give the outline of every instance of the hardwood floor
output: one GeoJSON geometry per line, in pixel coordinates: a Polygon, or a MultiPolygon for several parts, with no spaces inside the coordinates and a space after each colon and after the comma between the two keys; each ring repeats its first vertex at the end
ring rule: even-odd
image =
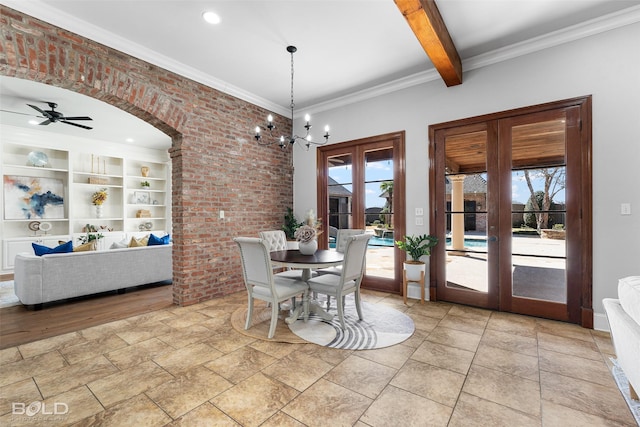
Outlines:
{"type": "Polygon", "coordinates": [[[124,294],[108,293],[97,296],[85,297],[47,305],[41,310],[36,311],[28,309],[22,305],[4,308],[0,309],[0,349],[6,348],[38,340],[137,315],[165,308],[172,306],[172,285],[149,286],[129,289],[124,294]]]}

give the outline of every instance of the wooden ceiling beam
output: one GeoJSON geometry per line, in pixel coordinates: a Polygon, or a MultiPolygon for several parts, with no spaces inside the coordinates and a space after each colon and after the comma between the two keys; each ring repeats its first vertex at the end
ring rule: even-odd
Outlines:
{"type": "Polygon", "coordinates": [[[403,15],[425,51],[448,87],[462,84],[462,67],[460,58],[434,0],[394,0],[400,11],[403,15]]]}

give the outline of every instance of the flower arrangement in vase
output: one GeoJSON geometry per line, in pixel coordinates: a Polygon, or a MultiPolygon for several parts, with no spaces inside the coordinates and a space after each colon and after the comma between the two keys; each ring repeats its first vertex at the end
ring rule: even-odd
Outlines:
{"type": "Polygon", "coordinates": [[[100,206],[107,200],[108,194],[106,187],[101,189],[93,193],[92,197],[92,201],[93,205],[100,206]]]}
{"type": "Polygon", "coordinates": [[[295,231],[294,236],[299,243],[299,251],[305,255],[313,255],[318,248],[317,237],[319,233],[320,222],[315,215],[314,211],[311,210],[307,212],[304,225],[301,226],[295,231]]]}
{"type": "Polygon", "coordinates": [[[102,207],[103,203],[107,200],[108,194],[106,187],[99,190],[93,193],[91,200],[92,200],[92,204],[96,207],[96,217],[101,219],[102,215],[102,207]]]}

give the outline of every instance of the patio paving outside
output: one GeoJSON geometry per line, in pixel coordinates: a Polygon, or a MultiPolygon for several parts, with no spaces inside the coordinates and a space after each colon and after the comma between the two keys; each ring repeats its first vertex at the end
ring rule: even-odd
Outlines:
{"type": "MultiPolygon", "coordinates": [[[[565,259],[522,256],[513,256],[512,260],[513,286],[513,294],[516,296],[560,302],[566,302],[565,259]]],[[[465,256],[447,256],[447,282],[453,286],[459,286],[480,292],[488,292],[486,253],[470,252],[465,256]]],[[[534,236],[521,237],[515,235],[512,240],[512,253],[543,256],[564,257],[566,253],[565,240],[544,239],[534,236]]],[[[387,246],[370,246],[367,251],[367,274],[382,277],[393,278],[393,247],[387,246]]],[[[479,237],[470,235],[468,237],[479,237]]]]}

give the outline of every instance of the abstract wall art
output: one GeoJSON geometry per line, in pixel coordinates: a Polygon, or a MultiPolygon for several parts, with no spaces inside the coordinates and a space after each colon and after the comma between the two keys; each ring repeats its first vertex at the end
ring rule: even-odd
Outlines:
{"type": "Polygon", "coordinates": [[[64,186],[62,179],[36,177],[4,175],[4,216],[5,220],[47,219],[61,219],[65,217],[64,210],[64,186]]]}

